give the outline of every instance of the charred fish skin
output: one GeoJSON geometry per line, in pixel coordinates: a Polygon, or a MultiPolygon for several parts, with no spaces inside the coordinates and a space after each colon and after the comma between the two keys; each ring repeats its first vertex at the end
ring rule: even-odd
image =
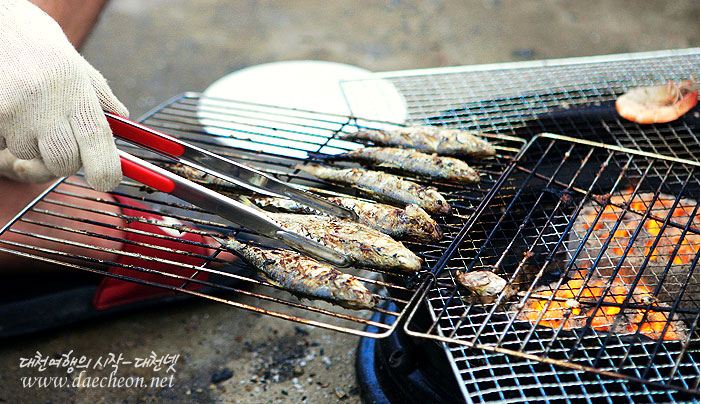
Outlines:
{"type": "Polygon", "coordinates": [[[271,208],[271,207],[286,213],[311,214],[321,215],[322,213],[313,208],[288,198],[261,196],[256,196],[250,199],[258,206],[262,208],[271,208]]]}
{"type": "Polygon", "coordinates": [[[180,163],[173,164],[166,164],[165,168],[182,177],[202,185],[207,185],[229,190],[229,189],[234,190],[240,189],[237,186],[230,182],[196,169],[180,163]]]}
{"type": "Polygon", "coordinates": [[[238,253],[246,261],[259,271],[273,284],[308,297],[322,299],[352,309],[371,309],[376,305],[376,300],[372,293],[355,277],[344,273],[330,266],[288,250],[276,249],[265,249],[242,243],[230,237],[226,243],[228,248],[238,253]]]}
{"type": "Polygon", "coordinates": [[[279,225],[286,230],[309,238],[346,255],[356,265],[365,267],[400,271],[405,272],[416,272],[420,270],[423,261],[400,242],[395,240],[388,236],[362,224],[326,216],[279,213],[268,213],[269,217],[279,225]]]}
{"type": "MultiPolygon", "coordinates": [[[[357,214],[360,222],[370,227],[394,238],[419,242],[428,242],[437,241],[442,238],[442,233],[439,225],[428,213],[418,206],[413,204],[408,205],[403,209],[389,205],[364,201],[349,197],[328,197],[327,200],[351,210],[357,214]]],[[[286,198],[266,197],[256,197],[252,200],[260,207],[273,207],[287,213],[314,214],[323,214],[307,206],[286,198]]]]}
{"type": "Polygon", "coordinates": [[[328,199],[331,201],[356,212],[362,222],[370,227],[395,238],[416,241],[439,241],[442,237],[442,232],[438,224],[426,211],[416,204],[409,204],[403,209],[380,203],[374,203],[362,201],[352,198],[333,197],[328,199]]]}
{"type": "Polygon", "coordinates": [[[408,204],[404,210],[404,214],[400,216],[397,220],[401,225],[405,230],[404,234],[416,241],[438,241],[442,239],[443,235],[442,231],[439,225],[426,211],[416,204],[408,204]]]}
{"type": "Polygon", "coordinates": [[[479,174],[465,162],[456,158],[440,156],[433,154],[428,154],[414,150],[408,149],[384,147],[367,147],[357,149],[343,154],[338,157],[367,163],[380,164],[395,168],[403,172],[454,182],[476,183],[480,181],[479,174]]]}
{"type": "Polygon", "coordinates": [[[317,165],[299,165],[295,168],[321,179],[354,186],[379,198],[403,205],[416,204],[428,212],[435,214],[449,214],[451,207],[443,196],[434,188],[422,186],[416,183],[391,174],[375,171],[355,168],[343,169],[330,168],[317,165]]]}
{"type": "Polygon", "coordinates": [[[344,140],[355,140],[370,141],[377,145],[397,147],[414,149],[426,153],[436,153],[440,155],[480,157],[490,157],[496,154],[495,147],[488,142],[476,136],[477,132],[470,132],[456,129],[442,128],[431,126],[413,126],[387,130],[366,130],[343,134],[340,138],[344,140]]]}

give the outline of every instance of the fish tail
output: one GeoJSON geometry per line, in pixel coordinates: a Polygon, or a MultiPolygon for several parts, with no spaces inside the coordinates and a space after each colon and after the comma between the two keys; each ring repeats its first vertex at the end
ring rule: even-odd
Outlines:
{"type": "Polygon", "coordinates": [[[243,195],[238,195],[238,197],[239,201],[248,206],[253,207],[259,208],[259,206],[254,203],[251,199],[250,197],[243,195]]]}
{"type": "Polygon", "coordinates": [[[301,171],[314,176],[323,168],[321,165],[315,164],[299,164],[294,167],[294,168],[301,171]]]}
{"type": "Polygon", "coordinates": [[[266,214],[270,213],[262,208],[252,200],[250,196],[244,195],[237,195],[237,199],[242,203],[247,206],[251,207],[260,212],[266,214]]]}
{"type": "Polygon", "coordinates": [[[229,237],[226,241],[226,246],[230,249],[234,251],[234,252],[241,253],[245,250],[246,246],[247,245],[243,243],[233,238],[234,237],[229,237]]]}
{"type": "Polygon", "coordinates": [[[317,161],[327,162],[328,161],[338,161],[346,159],[345,153],[336,155],[332,155],[324,153],[313,152],[309,152],[307,153],[310,159],[317,161]]]}

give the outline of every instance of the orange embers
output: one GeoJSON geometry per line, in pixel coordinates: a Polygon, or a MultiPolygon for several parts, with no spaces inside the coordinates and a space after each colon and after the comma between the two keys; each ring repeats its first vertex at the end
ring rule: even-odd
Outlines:
{"type": "MultiPolygon", "coordinates": [[[[674,204],[674,198],[668,195],[661,194],[655,202],[650,211],[650,216],[644,221],[642,230],[633,242],[626,259],[642,262],[643,257],[650,256],[650,261],[655,261],[666,264],[671,257],[674,265],[682,265],[690,263],[699,250],[699,235],[687,231],[682,240],[683,229],[669,225],[664,229],[664,233],[656,240],[662,230],[663,222],[668,215],[674,204]],[[678,245],[678,251],[674,255],[674,250],[678,245]],[[652,247],[656,242],[655,248],[651,251],[652,247]]],[[[625,249],[639,224],[642,216],[648,209],[653,197],[652,193],[640,193],[630,203],[629,211],[624,213],[623,205],[631,198],[631,193],[612,197],[610,203],[606,206],[597,221],[598,210],[593,208],[582,210],[581,217],[583,230],[589,230],[592,224],[594,228],[591,237],[599,240],[602,245],[609,238],[610,232],[615,226],[616,222],[621,221],[614,232],[609,245],[610,256],[619,258],[623,256],[625,249]]],[[[682,227],[687,224],[696,203],[682,198],[674,209],[670,220],[682,227]]],[[[699,228],[699,218],[698,213],[693,219],[693,226],[699,228]]]]}
{"type": "MultiPolygon", "coordinates": [[[[652,204],[653,194],[643,193],[635,195],[627,212],[623,208],[632,197],[630,192],[610,198],[610,203],[603,208],[594,202],[582,209],[570,236],[569,250],[574,252],[587,232],[592,230],[577,260],[578,270],[569,271],[570,280],[553,291],[556,285],[539,287],[527,301],[519,317],[548,327],[569,330],[588,326],[597,331],[631,334],[638,332],[652,339],[679,340],[684,338],[686,333],[684,324],[670,317],[664,308],[670,306],[675,296],[660,299],[652,292],[660,282],[677,283],[686,275],[671,280],[675,275],[669,273],[688,273],[688,265],[699,251],[699,235],[691,232],[684,234],[682,229],[668,224],[663,230],[663,220],[670,214],[675,198],[663,194],[658,197],[637,236],[633,238],[644,214],[652,204]],[[608,244],[591,277],[587,275],[608,240],[608,244]],[[646,260],[648,261],[642,276],[637,276],[646,260]],[[623,313],[621,308],[630,293],[627,307],[623,313]],[[671,270],[664,270],[671,258],[671,270]],[[636,286],[631,285],[637,277],[636,286]]],[[[671,220],[682,227],[687,226],[697,201],[682,198],[673,210],[671,220]]],[[[699,219],[698,213],[692,220],[692,226],[698,229],[699,219]]]]}
{"type": "Polygon", "coordinates": [[[522,313],[523,317],[542,326],[558,329],[570,330],[585,327],[589,320],[589,327],[600,332],[614,332],[622,334],[634,334],[638,332],[652,339],[679,340],[684,338],[684,329],[675,321],[668,321],[668,315],[653,309],[658,306],[648,286],[638,285],[634,289],[628,305],[638,308],[628,308],[621,314],[621,307],[624,303],[630,289],[618,276],[609,287],[603,278],[584,280],[584,271],[578,271],[575,278],[562,285],[556,291],[540,290],[528,299],[522,313]],[[650,305],[650,310],[641,308],[650,305]]]}

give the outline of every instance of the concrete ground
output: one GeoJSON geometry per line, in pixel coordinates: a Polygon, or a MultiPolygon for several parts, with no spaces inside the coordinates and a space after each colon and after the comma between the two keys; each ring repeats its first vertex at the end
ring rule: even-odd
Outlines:
{"type": "MultiPolygon", "coordinates": [[[[296,59],[321,59],[353,64],[376,71],[690,47],[699,46],[699,7],[697,1],[556,1],[544,2],[488,0],[467,2],[461,0],[427,1],[404,0],[337,2],[320,1],[162,0],[120,0],[111,2],[83,53],[108,78],[114,90],[136,117],[169,97],[188,90],[203,90],[208,84],[228,72],[259,63],[296,59]]],[[[2,343],[0,353],[0,402],[135,402],[171,400],[181,402],[301,402],[360,401],[353,374],[356,337],[308,328],[215,304],[194,302],[140,312],[2,343]],[[22,389],[18,380],[27,372],[19,368],[19,358],[31,356],[36,351],[51,355],[69,352],[98,356],[110,352],[122,352],[126,358],[154,353],[180,353],[174,387],[158,389],[22,389]]]]}

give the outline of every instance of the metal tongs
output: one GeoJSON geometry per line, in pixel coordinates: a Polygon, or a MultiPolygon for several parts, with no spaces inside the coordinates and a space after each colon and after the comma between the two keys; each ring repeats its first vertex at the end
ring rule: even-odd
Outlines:
{"type": "MultiPolygon", "coordinates": [[[[270,196],[287,197],[314,209],[340,218],[358,219],[355,213],[306,191],[291,186],[255,169],[216,154],[111,113],[105,113],[108,122],[115,136],[140,146],[181,163],[192,167],[252,191],[270,196]]],[[[313,240],[285,230],[260,211],[173,173],[120,150],[119,152],[123,174],[130,178],[160,191],[170,194],[264,236],[279,240],[296,250],[340,267],[348,266],[349,262],[345,256],[313,240]]]]}

